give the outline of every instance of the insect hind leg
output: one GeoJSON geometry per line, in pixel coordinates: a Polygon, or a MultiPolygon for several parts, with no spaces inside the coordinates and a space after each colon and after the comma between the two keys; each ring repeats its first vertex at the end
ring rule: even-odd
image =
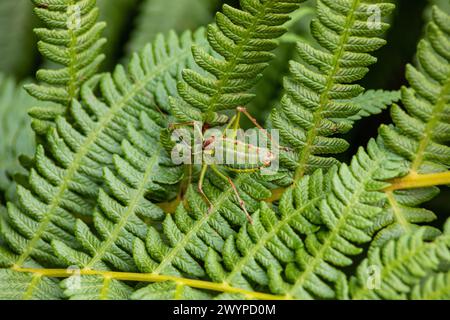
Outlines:
{"type": "Polygon", "coordinates": [[[219,170],[216,166],[212,165],[211,167],[216,174],[230,184],[232,188],[234,193],[238,199],[239,205],[244,212],[250,224],[253,224],[253,220],[246,207],[245,203],[239,194],[239,193],[234,183],[230,177],[226,176],[222,173],[219,170]]]}
{"type": "Polygon", "coordinates": [[[253,220],[251,216],[247,211],[245,203],[239,194],[239,193],[234,183],[230,177],[227,177],[227,179],[233,190],[238,200],[239,204],[241,208],[244,212],[250,224],[253,224],[253,220]]]}
{"type": "Polygon", "coordinates": [[[241,106],[236,108],[237,112],[240,113],[244,114],[252,123],[268,137],[273,144],[282,149],[285,151],[290,151],[290,149],[286,147],[281,146],[276,142],[274,140],[268,131],[259,124],[256,118],[255,118],[248,112],[247,108],[241,106]]]}
{"type": "Polygon", "coordinates": [[[212,211],[214,207],[212,203],[209,199],[207,195],[205,193],[203,189],[204,180],[206,175],[206,172],[208,168],[208,165],[203,165],[202,169],[198,183],[198,190],[199,192],[207,202],[209,206],[208,213],[212,212],[212,211]]]}

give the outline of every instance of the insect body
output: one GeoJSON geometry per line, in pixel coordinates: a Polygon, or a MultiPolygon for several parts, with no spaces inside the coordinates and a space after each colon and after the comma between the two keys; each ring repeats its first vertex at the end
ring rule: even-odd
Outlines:
{"type": "Polygon", "coordinates": [[[259,141],[268,139],[257,139],[262,136],[271,138],[271,136],[250,116],[245,108],[239,107],[235,116],[233,117],[222,131],[216,130],[208,130],[208,127],[202,125],[198,122],[179,124],[173,124],[172,128],[185,125],[193,126],[196,144],[189,146],[191,155],[195,164],[201,164],[201,169],[198,184],[198,189],[209,205],[211,212],[213,205],[203,190],[203,186],[206,175],[209,168],[213,170],[218,176],[228,182],[231,186],[240,206],[246,215],[248,220],[252,223],[252,219],[246,208],[245,203],[240,196],[238,191],[232,179],[223,173],[219,168],[220,167],[231,172],[246,173],[256,172],[271,166],[272,163],[276,158],[275,154],[268,149],[267,145],[259,146],[259,141]],[[241,114],[245,115],[258,127],[258,132],[263,134],[245,135],[239,128],[241,114]]]}

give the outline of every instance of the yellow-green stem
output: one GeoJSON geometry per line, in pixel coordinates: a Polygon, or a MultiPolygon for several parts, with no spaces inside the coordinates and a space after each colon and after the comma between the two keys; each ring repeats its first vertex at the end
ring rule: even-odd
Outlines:
{"type": "Polygon", "coordinates": [[[387,191],[391,191],[407,189],[411,189],[427,187],[450,184],[450,171],[445,172],[429,174],[423,174],[411,173],[403,178],[395,179],[391,181],[391,185],[384,190],[387,191]]]}
{"type": "Polygon", "coordinates": [[[57,278],[66,278],[75,275],[97,276],[101,276],[106,279],[110,279],[126,281],[145,282],[161,282],[172,281],[178,284],[188,286],[194,288],[229,293],[240,294],[250,299],[271,300],[283,300],[289,298],[285,296],[280,296],[247,290],[231,286],[227,283],[216,283],[200,280],[190,279],[158,274],[146,273],[113,272],[111,271],[101,271],[86,269],[79,270],[61,269],[37,269],[14,267],[13,270],[19,272],[35,274],[41,276],[57,278]]]}
{"type": "MultiPolygon", "coordinates": [[[[450,185],[450,171],[446,172],[429,174],[422,174],[412,173],[402,178],[394,179],[390,181],[391,185],[383,190],[387,192],[391,191],[407,189],[411,189],[444,185],[450,185]]],[[[270,203],[275,202],[281,199],[282,196],[286,190],[286,188],[279,188],[272,190],[272,196],[264,201],[270,203]]]]}

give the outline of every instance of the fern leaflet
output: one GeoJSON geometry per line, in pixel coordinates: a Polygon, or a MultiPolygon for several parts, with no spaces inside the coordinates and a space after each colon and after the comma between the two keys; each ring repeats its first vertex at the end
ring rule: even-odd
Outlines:
{"type": "MultiPolygon", "coordinates": [[[[369,4],[359,0],[345,0],[341,1],[321,0],[317,3],[318,18],[311,23],[312,34],[316,40],[324,49],[317,49],[310,45],[302,42],[297,43],[297,54],[305,63],[294,61],[290,63],[291,75],[285,79],[284,86],[286,93],[282,99],[280,108],[274,109],[271,115],[271,125],[279,131],[284,145],[288,146],[293,150],[280,152],[280,161],[283,166],[295,180],[320,168],[326,169],[338,163],[336,159],[319,155],[340,153],[347,149],[348,143],[343,139],[329,137],[336,134],[344,133],[352,128],[348,118],[360,113],[360,105],[350,100],[365,91],[361,86],[352,83],[363,78],[368,71],[368,67],[377,61],[370,53],[384,45],[386,41],[377,37],[388,28],[387,24],[381,23],[379,28],[372,28],[369,22],[370,11],[368,9],[369,4]]],[[[377,3],[383,15],[387,15],[395,8],[391,3],[377,3]]]]}
{"type": "MultiPolygon", "coordinates": [[[[409,177],[413,178],[418,174],[422,174],[446,171],[450,166],[450,149],[447,144],[450,140],[450,57],[449,53],[450,43],[450,16],[434,7],[432,21],[428,24],[427,37],[419,43],[417,56],[421,67],[420,71],[411,65],[407,67],[406,75],[411,87],[402,87],[402,100],[405,110],[395,104],[392,108],[390,113],[395,124],[390,126],[383,125],[380,129],[380,135],[386,148],[410,162],[409,169],[409,177]]],[[[440,191],[437,187],[413,190],[387,190],[389,205],[386,215],[380,226],[384,230],[377,235],[378,243],[381,244],[388,239],[412,230],[416,227],[411,223],[423,223],[434,219],[434,214],[424,209],[414,208],[422,203],[431,199],[440,191]]],[[[429,228],[429,236],[435,235],[437,231],[429,228]]]]}
{"type": "Polygon", "coordinates": [[[208,40],[215,53],[209,54],[197,46],[193,46],[193,53],[196,63],[207,73],[203,75],[192,70],[184,70],[183,79],[178,86],[178,92],[182,99],[171,99],[172,113],[181,121],[190,121],[194,120],[214,125],[227,122],[227,116],[218,114],[217,112],[234,108],[245,105],[255,96],[247,92],[256,84],[267,64],[273,57],[271,51],[277,47],[276,39],[287,31],[282,26],[289,18],[289,13],[293,12],[303,0],[241,0],[242,11],[226,5],[223,6],[223,13],[216,13],[216,23],[208,27],[208,40]]]}
{"type": "Polygon", "coordinates": [[[351,265],[353,261],[348,257],[360,254],[362,250],[361,245],[370,242],[372,238],[367,231],[382,211],[381,206],[387,200],[382,190],[387,184],[381,181],[391,177],[395,177],[405,172],[401,161],[388,157],[377,145],[373,140],[368,145],[367,152],[361,149],[353,159],[350,166],[343,164],[332,178],[332,192],[319,204],[321,229],[317,232],[306,236],[304,247],[296,251],[295,262],[288,264],[282,273],[287,280],[285,284],[278,270],[271,268],[271,274],[272,280],[270,284],[272,291],[277,294],[281,294],[299,299],[310,299],[315,297],[326,298],[337,298],[343,295],[342,289],[344,274],[339,269],[351,265]],[[334,288],[330,287],[329,282],[334,284],[334,288]]]}
{"type": "Polygon", "coordinates": [[[411,291],[410,298],[414,300],[448,300],[450,297],[450,271],[445,273],[437,273],[432,275],[426,279],[424,283],[416,285],[411,291]]]}
{"type": "Polygon", "coordinates": [[[36,120],[33,124],[37,133],[45,135],[48,125],[48,119],[52,120],[65,112],[72,100],[78,98],[79,91],[82,85],[96,73],[100,64],[106,57],[100,52],[106,40],[100,37],[106,25],[102,23],[97,23],[98,11],[95,0],[58,0],[54,1],[44,0],[32,0],[36,6],[35,13],[45,23],[45,28],[36,28],[35,32],[39,38],[38,48],[45,57],[59,64],[63,68],[52,70],[39,70],[36,75],[37,79],[43,84],[30,84],[25,87],[30,95],[40,100],[53,102],[61,106],[46,108],[46,112],[39,113],[35,112],[36,120]]]}
{"type": "Polygon", "coordinates": [[[426,242],[423,240],[425,229],[420,229],[413,233],[404,235],[398,239],[389,242],[381,248],[378,247],[369,252],[368,258],[362,262],[357,271],[357,275],[351,279],[350,286],[350,294],[353,299],[406,299],[414,286],[419,285],[422,279],[426,277],[431,272],[438,271],[440,264],[444,261],[450,261],[450,240],[449,225],[447,222],[444,233],[432,242],[426,242]],[[372,276],[371,273],[376,267],[377,269],[372,276]],[[376,277],[372,283],[370,277],[376,277]]]}

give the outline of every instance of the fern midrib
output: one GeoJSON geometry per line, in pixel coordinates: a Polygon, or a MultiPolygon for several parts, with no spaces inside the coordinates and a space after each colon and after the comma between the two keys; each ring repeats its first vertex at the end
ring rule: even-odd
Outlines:
{"type": "Polygon", "coordinates": [[[317,254],[313,256],[313,261],[312,261],[293,285],[290,291],[288,291],[287,296],[292,296],[292,293],[307,280],[310,275],[316,270],[317,265],[323,261],[323,257],[325,253],[330,247],[336,237],[339,236],[339,232],[343,226],[347,223],[348,216],[352,213],[352,209],[355,205],[359,203],[359,198],[362,194],[366,192],[365,187],[372,179],[372,175],[378,170],[378,166],[383,162],[384,158],[380,157],[376,159],[376,160],[370,168],[367,175],[361,184],[361,188],[359,188],[357,192],[354,192],[351,199],[348,203],[340,218],[338,223],[328,235],[325,241],[321,246],[320,250],[318,250],[317,254]]]}
{"type": "Polygon", "coordinates": [[[110,276],[105,275],[103,278],[103,282],[101,292],[100,290],[99,300],[108,300],[108,296],[111,282],[112,280],[110,276]]]}
{"type": "Polygon", "coordinates": [[[100,248],[84,268],[90,269],[93,265],[103,258],[108,249],[116,242],[120,234],[125,227],[128,222],[128,220],[135,212],[135,210],[143,196],[145,195],[147,182],[149,182],[154,170],[155,165],[159,159],[159,154],[160,150],[157,150],[150,160],[142,178],[141,182],[138,187],[135,191],[132,199],[127,207],[125,214],[121,217],[119,222],[115,226],[110,236],[103,243],[100,248]]]}
{"type": "Polygon", "coordinates": [[[263,18],[266,12],[267,8],[271,6],[275,1],[271,0],[267,0],[262,6],[263,9],[259,12],[257,16],[254,16],[254,20],[251,24],[241,42],[237,44],[237,48],[236,53],[233,60],[228,61],[224,77],[218,80],[218,90],[210,99],[208,112],[214,112],[216,108],[215,107],[221,96],[224,88],[229,87],[228,83],[233,72],[233,71],[237,65],[237,60],[241,57],[245,47],[253,36],[261,20],[265,21],[263,18]]]}
{"type": "Polygon", "coordinates": [[[226,292],[236,294],[240,294],[254,299],[269,300],[282,300],[284,297],[261,292],[251,291],[243,289],[201,280],[182,278],[166,275],[159,275],[152,273],[139,273],[117,272],[93,270],[78,270],[74,273],[75,270],[65,269],[40,269],[18,268],[14,271],[25,273],[37,274],[41,277],[56,278],[67,278],[75,274],[81,276],[99,276],[113,280],[121,281],[144,282],[156,283],[167,282],[173,282],[182,286],[186,286],[194,288],[218,292],[226,292]]]}
{"type": "Polygon", "coordinates": [[[301,154],[295,174],[295,181],[298,181],[305,175],[308,161],[312,153],[312,149],[314,145],[314,141],[318,134],[318,129],[321,121],[324,119],[322,115],[323,110],[330,100],[329,94],[335,82],[334,78],[339,70],[340,68],[340,61],[345,52],[345,46],[350,37],[350,31],[356,19],[355,12],[360,4],[360,0],[353,0],[352,7],[346,19],[346,22],[343,33],[341,34],[338,49],[334,54],[333,61],[333,69],[328,75],[326,85],[324,91],[320,94],[319,107],[315,110],[313,118],[313,127],[308,131],[306,142],[301,152],[301,154]]]}
{"type": "Polygon", "coordinates": [[[182,300],[185,286],[186,285],[178,283],[177,282],[174,296],[174,300],[182,300]]]}
{"type": "MultiPolygon", "coordinates": [[[[228,200],[229,196],[233,193],[232,187],[228,187],[226,191],[222,192],[221,194],[213,204],[213,210],[209,213],[204,215],[202,219],[198,220],[190,229],[190,230],[176,246],[172,248],[170,253],[163,259],[158,266],[153,272],[153,274],[159,274],[163,271],[166,266],[171,265],[172,261],[177,257],[179,252],[185,248],[189,242],[197,233],[213,216],[219,212],[223,203],[228,200]]],[[[239,175],[237,179],[234,183],[236,187],[240,186],[241,182],[246,178],[247,174],[242,174],[244,175],[239,175]]]]}
{"type": "MultiPolygon", "coordinates": [[[[70,39],[69,52],[69,56],[70,62],[68,66],[69,70],[70,78],[68,85],[68,89],[67,89],[70,101],[76,97],[77,87],[77,74],[76,70],[77,58],[76,48],[77,38],[72,26],[68,28],[70,39]]],[[[73,0],[71,0],[68,8],[75,5],[76,2],[73,0]]],[[[71,19],[70,15],[68,18],[71,19]]],[[[67,12],[68,14],[68,9],[67,12]]]]}
{"type": "Polygon", "coordinates": [[[402,212],[402,209],[400,208],[398,203],[393,192],[392,191],[389,191],[385,192],[388,199],[388,202],[391,208],[395,219],[398,223],[404,230],[411,231],[411,225],[408,221],[405,216],[402,212]]]}
{"type": "Polygon", "coordinates": [[[32,299],[35,288],[36,289],[42,278],[42,276],[38,274],[33,274],[32,277],[32,279],[29,284],[22,298],[24,300],[28,300],[32,299]]]}
{"type": "MultiPolygon", "coordinates": [[[[442,236],[437,239],[432,243],[423,243],[423,245],[408,252],[408,254],[399,257],[383,267],[383,269],[380,275],[380,279],[383,281],[386,277],[393,273],[400,267],[404,265],[408,265],[407,262],[419,256],[420,254],[431,250],[431,248],[439,246],[441,242],[446,243],[444,242],[449,241],[449,236],[442,236]]],[[[353,300],[361,300],[368,292],[375,290],[368,287],[368,286],[362,286],[356,292],[353,296],[353,300]]],[[[375,289],[376,293],[377,289],[375,289]]]]}
{"type": "MultiPolygon", "coordinates": [[[[225,283],[229,283],[233,284],[232,280],[235,275],[241,273],[249,260],[254,258],[257,254],[261,248],[265,247],[265,244],[278,234],[278,233],[284,226],[288,225],[291,220],[299,214],[301,214],[304,210],[313,205],[318,201],[324,198],[325,195],[322,195],[309,200],[308,203],[299,208],[295,210],[291,213],[287,215],[275,225],[271,225],[272,229],[267,233],[258,239],[257,243],[254,245],[247,255],[243,257],[231,272],[230,272],[225,281],[225,283]]],[[[257,231],[256,227],[254,230],[257,231]]]]}
{"type": "Polygon", "coordinates": [[[90,147],[97,139],[101,133],[123,107],[127,107],[127,102],[133,98],[136,94],[146,87],[147,83],[158,76],[163,73],[173,65],[185,59],[190,53],[190,48],[184,48],[176,58],[169,57],[169,63],[161,64],[140,81],[135,83],[133,89],[128,94],[124,96],[122,100],[115,105],[109,108],[110,112],[104,115],[100,120],[97,127],[92,131],[91,131],[75,156],[73,161],[68,169],[63,182],[60,186],[58,192],[49,205],[50,208],[41,223],[33,238],[29,241],[23,253],[21,254],[16,263],[17,266],[21,266],[30,255],[36,244],[41,238],[56,211],[59,206],[59,204],[68,188],[71,181],[81,165],[84,158],[90,151],[90,147]]]}
{"type": "Polygon", "coordinates": [[[446,96],[450,95],[450,74],[448,74],[447,79],[442,88],[438,97],[436,105],[433,109],[431,118],[428,122],[425,130],[424,135],[421,140],[414,160],[411,167],[411,172],[416,173],[420,168],[424,161],[425,153],[426,149],[432,140],[433,133],[440,119],[445,107],[448,103],[448,99],[446,99],[446,96]]]}

